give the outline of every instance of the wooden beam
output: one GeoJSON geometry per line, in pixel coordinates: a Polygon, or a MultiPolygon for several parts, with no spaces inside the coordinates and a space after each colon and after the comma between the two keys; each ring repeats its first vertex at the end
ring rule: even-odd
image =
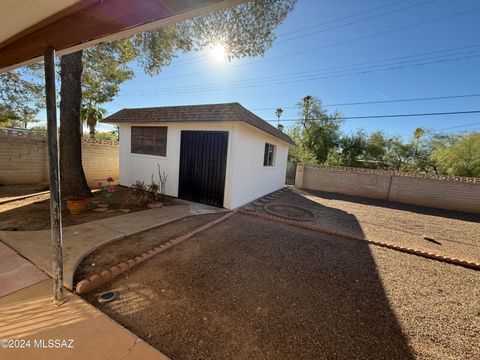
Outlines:
{"type": "Polygon", "coordinates": [[[109,41],[133,34],[167,25],[192,17],[201,15],[245,2],[245,0],[102,0],[87,0],[66,9],[21,32],[0,44],[0,71],[5,71],[19,64],[28,64],[40,58],[47,47],[53,47],[59,55],[75,51],[102,41],[109,41]]]}
{"type": "Polygon", "coordinates": [[[61,205],[59,163],[57,133],[56,101],[55,78],[55,50],[50,47],[44,50],[45,85],[46,97],[47,127],[50,191],[50,209],[51,229],[52,247],[53,269],[53,297],[55,303],[60,304],[63,302],[63,265],[62,232],[61,205]]]}

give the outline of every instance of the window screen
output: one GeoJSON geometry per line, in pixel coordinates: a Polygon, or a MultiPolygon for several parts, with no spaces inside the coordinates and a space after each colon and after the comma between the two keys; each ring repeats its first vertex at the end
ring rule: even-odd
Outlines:
{"type": "Polygon", "coordinates": [[[162,156],[166,156],[167,136],[167,127],[135,127],[137,126],[131,128],[131,153],[144,154],[162,156]]]}
{"type": "Polygon", "coordinates": [[[265,144],[264,159],[264,166],[272,166],[274,165],[274,161],[275,151],[276,146],[268,143],[265,144]]]}

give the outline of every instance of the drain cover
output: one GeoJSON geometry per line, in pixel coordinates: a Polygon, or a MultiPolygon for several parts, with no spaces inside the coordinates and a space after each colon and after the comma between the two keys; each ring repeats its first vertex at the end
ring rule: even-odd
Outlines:
{"type": "Polygon", "coordinates": [[[109,302],[117,298],[118,294],[116,291],[107,291],[109,292],[105,292],[99,295],[98,300],[101,303],[109,302]]]}

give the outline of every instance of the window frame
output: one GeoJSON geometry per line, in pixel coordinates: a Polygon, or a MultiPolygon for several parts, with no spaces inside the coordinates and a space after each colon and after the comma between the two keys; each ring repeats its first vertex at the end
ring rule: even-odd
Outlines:
{"type": "Polygon", "coordinates": [[[276,151],[277,145],[266,142],[265,145],[264,149],[264,153],[263,166],[266,167],[274,167],[275,165],[276,151]],[[270,159],[270,155],[271,153],[271,157],[270,159]]]}
{"type": "Polygon", "coordinates": [[[163,157],[167,157],[168,131],[168,126],[131,126],[130,132],[130,153],[137,155],[143,155],[163,157]],[[164,141],[164,145],[161,146],[156,144],[158,140],[164,141]],[[142,134],[134,134],[134,132],[139,129],[141,129],[142,134]],[[148,145],[152,148],[151,152],[145,150],[148,145]],[[145,135],[146,131],[152,132],[152,135],[145,135]],[[148,144],[144,144],[145,140],[147,140],[148,144]],[[165,134],[161,134],[162,131],[165,134]],[[138,140],[140,139],[140,145],[138,140]]]}

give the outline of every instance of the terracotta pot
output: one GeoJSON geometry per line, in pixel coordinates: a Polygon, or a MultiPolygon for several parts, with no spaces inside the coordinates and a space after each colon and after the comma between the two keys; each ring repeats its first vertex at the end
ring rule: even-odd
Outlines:
{"type": "Polygon", "coordinates": [[[75,215],[79,213],[86,207],[87,203],[87,199],[85,198],[73,198],[67,200],[67,207],[72,215],[75,215]]]}

